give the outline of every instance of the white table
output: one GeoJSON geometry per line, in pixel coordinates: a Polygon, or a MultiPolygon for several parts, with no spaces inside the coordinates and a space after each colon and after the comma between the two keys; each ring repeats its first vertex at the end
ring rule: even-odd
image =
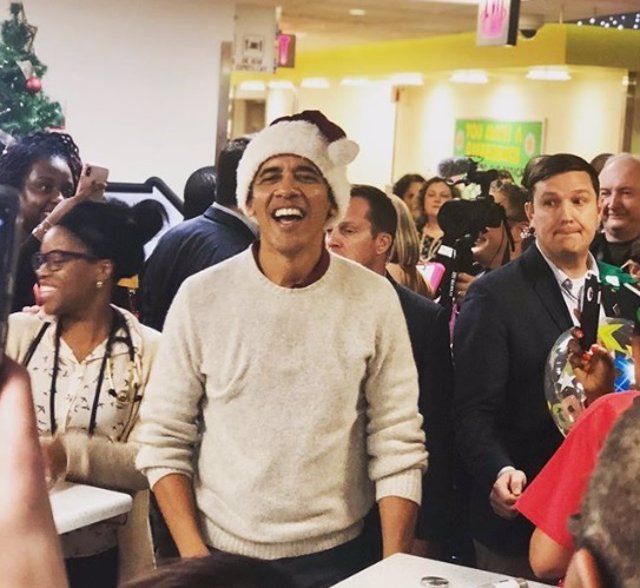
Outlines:
{"type": "MultiPolygon", "coordinates": [[[[507,579],[506,575],[493,573],[405,554],[395,554],[337,584],[333,588],[421,588],[421,579],[426,576],[437,576],[449,580],[448,588],[476,588],[482,584],[507,579]]],[[[546,584],[528,581],[529,588],[549,588],[546,584]]]]}
{"type": "Polygon", "coordinates": [[[132,498],[129,494],[86,485],[61,482],[54,487],[49,494],[54,520],[58,533],[61,534],[127,513],[132,509],[132,498]]]}

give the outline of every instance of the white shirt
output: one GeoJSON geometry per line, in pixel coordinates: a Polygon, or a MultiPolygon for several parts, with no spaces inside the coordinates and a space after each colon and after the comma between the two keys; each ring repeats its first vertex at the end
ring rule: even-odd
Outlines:
{"type": "MultiPolygon", "coordinates": [[[[557,282],[571,318],[575,326],[580,326],[575,311],[580,310],[581,306],[585,280],[588,274],[593,274],[600,279],[597,263],[592,254],[588,251],[587,262],[587,268],[583,275],[577,278],[571,278],[548,258],[544,254],[536,240],[535,244],[544,259],[552,271],[557,282]]],[[[604,312],[601,306],[600,311],[600,317],[604,318],[604,312]]]]}

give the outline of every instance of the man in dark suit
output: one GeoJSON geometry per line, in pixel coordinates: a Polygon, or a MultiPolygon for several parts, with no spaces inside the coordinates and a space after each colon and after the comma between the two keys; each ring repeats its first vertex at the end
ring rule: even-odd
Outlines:
{"type": "MultiPolygon", "coordinates": [[[[533,165],[529,175],[527,214],[537,240],[521,257],[475,281],[469,290],[456,324],[453,344],[455,372],[454,414],[457,448],[473,480],[470,508],[470,522],[479,567],[518,576],[533,576],[527,557],[531,526],[515,509],[515,502],[527,483],[533,479],[560,444],[562,438],[553,422],[546,404],[543,381],[546,358],[558,336],[578,323],[575,312],[579,309],[585,277],[589,271],[597,273],[597,264],[588,249],[598,227],[598,177],[588,163],[577,156],[558,154],[542,158],[533,165]]],[[[612,312],[610,294],[603,292],[603,305],[608,313],[612,312]]]]}
{"type": "Polygon", "coordinates": [[[250,139],[240,138],[229,141],[220,154],[217,167],[217,181],[215,191],[215,202],[200,216],[175,226],[162,236],[147,263],[143,275],[141,301],[141,318],[143,323],[161,331],[167,312],[180,286],[186,278],[206,268],[214,265],[246,249],[256,238],[256,228],[237,207],[236,196],[236,174],[238,163],[250,139]]]}
{"type": "Polygon", "coordinates": [[[432,301],[396,283],[386,271],[386,264],[396,233],[397,215],[392,202],[381,190],[369,185],[354,185],[351,191],[351,200],[345,216],[327,239],[330,251],[354,261],[387,278],[397,292],[407,325],[419,379],[419,408],[424,418],[423,425],[427,438],[426,444],[429,451],[429,467],[424,476],[422,502],[416,532],[414,551],[428,557],[442,557],[445,540],[450,537],[450,504],[452,488],[452,454],[451,401],[453,381],[447,313],[444,309],[432,301]]]}

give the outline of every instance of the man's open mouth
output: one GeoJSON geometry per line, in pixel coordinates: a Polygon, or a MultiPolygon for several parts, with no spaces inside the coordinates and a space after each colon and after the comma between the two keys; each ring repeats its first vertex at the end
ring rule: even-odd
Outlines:
{"type": "Polygon", "coordinates": [[[297,207],[286,207],[277,209],[272,213],[272,217],[275,221],[286,223],[298,221],[304,219],[306,215],[305,211],[297,207]]]}

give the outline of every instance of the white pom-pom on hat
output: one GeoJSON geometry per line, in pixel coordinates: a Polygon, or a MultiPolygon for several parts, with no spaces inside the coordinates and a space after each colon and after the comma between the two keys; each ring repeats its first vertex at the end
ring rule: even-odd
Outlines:
{"type": "Polygon", "coordinates": [[[355,141],[345,138],[329,143],[328,148],[328,155],[330,160],[337,165],[347,165],[355,159],[359,152],[359,146],[355,141]]]}

